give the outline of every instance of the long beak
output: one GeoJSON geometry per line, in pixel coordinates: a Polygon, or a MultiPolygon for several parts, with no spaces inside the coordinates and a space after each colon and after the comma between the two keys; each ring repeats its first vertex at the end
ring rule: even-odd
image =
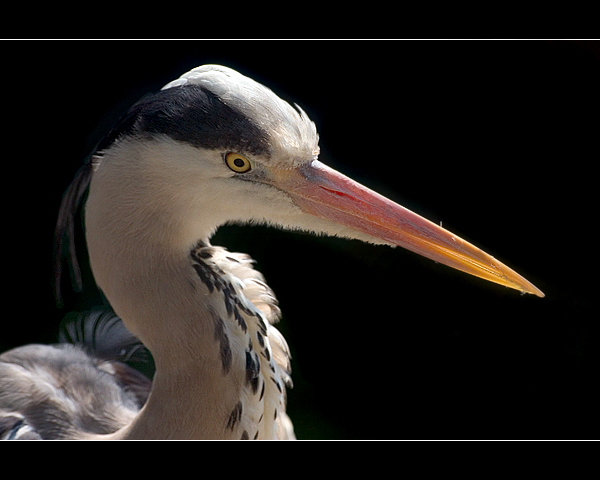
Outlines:
{"type": "Polygon", "coordinates": [[[513,270],[478,248],[439,226],[382,196],[321,163],[315,161],[292,170],[280,171],[274,183],[290,195],[303,212],[326,219],[362,232],[391,244],[403,247],[416,253],[470,274],[520,291],[544,297],[543,292],[513,270]]]}

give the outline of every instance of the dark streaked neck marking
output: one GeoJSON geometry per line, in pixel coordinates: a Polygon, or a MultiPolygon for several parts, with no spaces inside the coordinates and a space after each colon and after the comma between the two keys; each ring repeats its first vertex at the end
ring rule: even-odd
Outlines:
{"type": "MultiPolygon", "coordinates": [[[[280,411],[285,411],[285,398],[283,385],[292,386],[289,376],[289,365],[277,367],[276,361],[271,351],[270,333],[276,333],[275,327],[270,327],[258,309],[253,309],[247,304],[252,301],[244,296],[243,289],[235,285],[234,274],[225,272],[221,267],[226,268],[222,262],[224,249],[211,246],[201,240],[190,252],[191,265],[210,294],[223,302],[214,304],[210,308],[214,329],[214,339],[219,345],[219,352],[223,375],[229,375],[233,367],[233,345],[241,343],[245,360],[242,384],[247,390],[248,398],[241,398],[224,420],[225,428],[238,433],[241,439],[258,438],[260,430],[265,424],[265,412],[276,422],[280,411]],[[258,419],[245,416],[248,405],[262,405],[263,412],[258,419]],[[257,429],[248,433],[248,427],[257,429]],[[236,342],[231,337],[237,337],[236,342]],[[217,260],[220,255],[222,260],[217,260]]],[[[240,263],[234,254],[225,253],[225,259],[233,264],[240,263]]]]}
{"type": "MultiPolygon", "coordinates": [[[[244,335],[249,336],[248,327],[248,320],[256,323],[256,335],[262,354],[267,360],[271,361],[270,351],[265,347],[264,338],[268,335],[266,324],[261,315],[245,307],[232,283],[226,279],[226,275],[218,266],[207,263],[212,257],[214,248],[201,241],[191,251],[192,266],[201,280],[206,286],[210,293],[217,291],[222,294],[225,310],[229,319],[233,319],[244,335]]],[[[214,311],[215,340],[220,341],[220,353],[224,373],[228,373],[231,365],[232,355],[229,338],[228,338],[224,320],[214,311]]],[[[260,370],[260,360],[255,356],[250,355],[254,348],[250,337],[246,354],[246,376],[247,382],[252,388],[253,393],[256,393],[258,386],[258,374],[260,370]]]]}
{"type": "Polygon", "coordinates": [[[270,146],[267,134],[253,121],[237,109],[223,102],[219,97],[203,86],[197,85],[184,85],[166,89],[153,94],[146,95],[130,108],[117,124],[98,145],[97,151],[104,150],[120,137],[125,135],[164,134],[178,141],[184,142],[198,148],[215,149],[227,149],[245,152],[255,155],[270,155],[270,146]]]}

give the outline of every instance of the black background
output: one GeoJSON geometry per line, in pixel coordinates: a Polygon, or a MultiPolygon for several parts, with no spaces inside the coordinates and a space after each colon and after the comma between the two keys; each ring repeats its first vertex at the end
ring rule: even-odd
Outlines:
{"type": "Polygon", "coordinates": [[[284,316],[280,327],[292,348],[295,388],[289,392],[288,410],[299,438],[363,439],[388,438],[598,438],[598,397],[597,228],[596,223],[600,120],[600,44],[596,42],[514,41],[298,42],[232,41],[164,42],[1,42],[2,150],[3,299],[0,350],[27,343],[54,341],[63,314],[100,303],[88,271],[84,294],[67,293],[65,309],[56,309],[51,290],[53,228],[62,193],[93,146],[131,104],[146,92],[156,90],[193,67],[207,63],[225,64],[267,85],[286,100],[298,103],[318,125],[324,162],[472,242],[520,272],[547,294],[543,300],[479,280],[402,250],[258,227],[227,227],[219,230],[212,243],[251,254],[279,299],[284,316]]]}

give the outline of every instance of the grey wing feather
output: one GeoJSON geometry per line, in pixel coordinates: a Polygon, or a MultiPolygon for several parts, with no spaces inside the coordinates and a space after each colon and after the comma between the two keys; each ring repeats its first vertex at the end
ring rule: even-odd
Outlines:
{"type": "Polygon", "coordinates": [[[143,347],[120,323],[119,318],[107,312],[92,311],[86,315],[79,314],[63,324],[61,336],[63,340],[74,341],[81,344],[30,345],[13,349],[0,355],[0,439],[69,439],[86,438],[90,435],[112,433],[131,422],[148,397],[151,386],[151,379],[119,360],[145,356],[143,347]],[[94,347],[99,355],[95,355],[94,347]]]}

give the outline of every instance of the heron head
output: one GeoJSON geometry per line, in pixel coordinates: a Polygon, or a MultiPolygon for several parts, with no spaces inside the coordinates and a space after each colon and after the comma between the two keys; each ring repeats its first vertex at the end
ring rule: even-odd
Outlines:
{"type": "Polygon", "coordinates": [[[206,65],[194,69],[167,85],[156,94],[145,97],[132,108],[105,142],[108,156],[122,148],[134,148],[146,152],[137,156],[146,159],[138,183],[147,185],[166,194],[151,197],[165,199],[160,209],[168,216],[175,209],[184,213],[185,221],[191,226],[188,236],[209,235],[221,224],[235,222],[254,222],[335,235],[406,248],[439,262],[502,285],[543,296],[537,288],[515,272],[481,250],[440,227],[319,162],[318,136],[315,125],[299,107],[293,107],[264,86],[226,67],[206,65]],[[201,233],[194,225],[205,228],[201,233]]]}

